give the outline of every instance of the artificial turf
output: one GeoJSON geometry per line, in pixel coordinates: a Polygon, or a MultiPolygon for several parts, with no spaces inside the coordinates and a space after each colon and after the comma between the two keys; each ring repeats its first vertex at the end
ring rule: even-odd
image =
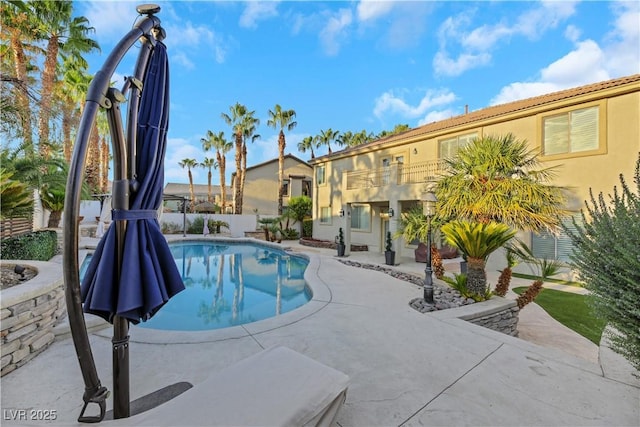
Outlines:
{"type": "MultiPolygon", "coordinates": [[[[606,321],[597,317],[594,313],[589,301],[590,296],[548,289],[543,289],[536,298],[535,302],[543,308],[548,314],[561,323],[571,329],[598,345],[599,345],[602,333],[606,325],[606,321]]],[[[520,295],[527,287],[517,287],[512,290],[520,295]]]]}

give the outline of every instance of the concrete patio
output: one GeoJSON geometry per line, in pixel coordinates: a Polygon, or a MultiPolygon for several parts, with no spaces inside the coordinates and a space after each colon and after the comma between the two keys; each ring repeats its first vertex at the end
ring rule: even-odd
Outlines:
{"type": "MultiPolygon", "coordinates": [[[[307,253],[311,261],[305,277],[314,291],[314,299],[303,307],[275,318],[223,330],[200,332],[161,332],[135,327],[131,328],[131,400],[182,380],[197,385],[214,373],[266,348],[285,346],[349,375],[350,383],[346,401],[337,419],[340,426],[459,425],[488,426],[640,426],[640,383],[624,360],[578,336],[528,305],[521,313],[521,327],[537,322],[530,330],[541,345],[545,343],[543,327],[555,338],[555,345],[543,346],[477,326],[456,318],[454,309],[435,314],[422,314],[409,307],[408,301],[422,294],[421,288],[379,272],[346,266],[336,259],[332,251],[287,244],[293,251],[307,253]]],[[[57,425],[75,425],[82,406],[83,384],[71,339],[62,332],[51,347],[26,365],[2,378],[3,425],[42,425],[42,421],[17,421],[9,418],[6,411],[20,409],[56,410],[57,425]]],[[[111,332],[110,328],[91,333],[91,343],[102,382],[111,390],[111,332]]],[[[352,253],[350,260],[384,263],[381,254],[352,253]]],[[[421,273],[425,265],[401,258],[398,269],[421,273]]],[[[184,413],[184,425],[190,425],[189,414],[184,413]]],[[[492,273],[489,282],[496,283],[492,273]]]]}

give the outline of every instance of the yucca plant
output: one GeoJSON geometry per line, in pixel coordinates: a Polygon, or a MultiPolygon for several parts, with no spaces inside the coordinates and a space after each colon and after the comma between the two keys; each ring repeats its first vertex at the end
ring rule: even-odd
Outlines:
{"type": "Polygon", "coordinates": [[[456,247],[466,256],[468,264],[467,281],[467,288],[474,294],[480,296],[487,295],[487,286],[485,264],[487,257],[493,252],[504,245],[517,233],[507,225],[494,222],[485,223],[462,221],[453,221],[444,225],[441,229],[448,243],[456,247]]]}

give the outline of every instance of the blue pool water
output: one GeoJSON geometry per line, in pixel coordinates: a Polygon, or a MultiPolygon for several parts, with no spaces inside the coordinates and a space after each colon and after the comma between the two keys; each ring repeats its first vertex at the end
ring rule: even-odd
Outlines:
{"type": "Polygon", "coordinates": [[[311,293],[304,280],[304,272],[308,264],[306,259],[290,255],[282,251],[258,245],[196,241],[171,243],[170,248],[185,285],[186,289],[175,296],[151,319],[138,325],[143,328],[190,331],[218,329],[263,320],[296,309],[311,300],[311,293]]]}

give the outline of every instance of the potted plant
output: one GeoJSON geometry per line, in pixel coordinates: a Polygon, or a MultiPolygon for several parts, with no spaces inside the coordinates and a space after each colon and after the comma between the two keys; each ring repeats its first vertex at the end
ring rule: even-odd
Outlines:
{"type": "Polygon", "coordinates": [[[344,256],[345,252],[345,247],[343,230],[340,226],[338,236],[336,236],[337,252],[338,256],[340,257],[344,256]]]}
{"type": "Polygon", "coordinates": [[[395,265],[395,251],[392,250],[392,243],[391,232],[388,231],[386,236],[385,255],[385,261],[386,265],[395,265]]]}

